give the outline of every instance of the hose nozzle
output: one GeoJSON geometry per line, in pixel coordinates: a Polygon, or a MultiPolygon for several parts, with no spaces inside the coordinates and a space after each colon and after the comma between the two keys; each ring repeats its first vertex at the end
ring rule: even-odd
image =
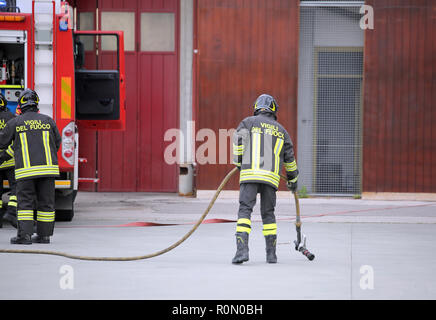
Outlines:
{"type": "Polygon", "coordinates": [[[300,252],[307,257],[310,261],[314,260],[315,256],[315,255],[310,252],[306,247],[306,237],[303,233],[302,238],[304,239],[301,241],[295,240],[294,242],[295,246],[295,250],[300,252]]]}

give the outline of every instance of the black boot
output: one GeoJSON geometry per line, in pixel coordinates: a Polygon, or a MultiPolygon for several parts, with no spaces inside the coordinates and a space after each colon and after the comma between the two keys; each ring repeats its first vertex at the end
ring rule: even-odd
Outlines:
{"type": "Polygon", "coordinates": [[[249,250],[248,246],[249,234],[245,232],[237,232],[236,235],[236,240],[237,250],[235,255],[232,261],[233,264],[239,264],[245,262],[249,260],[249,250]]]}
{"type": "Polygon", "coordinates": [[[266,237],[265,235],[266,247],[266,261],[269,263],[277,263],[276,248],[277,236],[275,235],[267,235],[266,237]]]}
{"type": "Polygon", "coordinates": [[[3,221],[6,222],[10,223],[14,228],[17,228],[17,217],[8,212],[6,212],[6,213],[3,217],[3,221]]]}
{"type": "Polygon", "coordinates": [[[10,243],[13,244],[24,244],[29,245],[27,244],[32,244],[32,240],[31,237],[33,233],[33,220],[19,220],[18,223],[17,236],[10,239],[10,243]]]}
{"type": "Polygon", "coordinates": [[[49,244],[50,242],[50,238],[49,236],[45,236],[35,235],[36,236],[32,236],[31,240],[33,244],[34,243],[49,244]]]}
{"type": "Polygon", "coordinates": [[[3,226],[3,217],[5,213],[3,208],[0,208],[0,228],[4,227],[3,226]]]}
{"type": "Polygon", "coordinates": [[[21,234],[23,235],[19,235],[16,237],[11,238],[10,241],[11,244],[23,244],[27,245],[32,244],[31,235],[29,234],[21,234]]]}

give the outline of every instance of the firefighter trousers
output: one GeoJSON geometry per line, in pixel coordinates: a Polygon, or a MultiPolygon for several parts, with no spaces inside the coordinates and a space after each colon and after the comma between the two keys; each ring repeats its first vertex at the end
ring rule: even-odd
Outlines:
{"type": "Polygon", "coordinates": [[[53,235],[55,216],[55,178],[50,177],[46,178],[39,178],[22,180],[18,180],[16,184],[16,188],[18,204],[17,208],[18,230],[18,235],[22,236],[25,234],[33,234],[34,216],[34,211],[36,208],[37,234],[40,236],[49,236],[53,235]]]}
{"type": "Polygon", "coordinates": [[[277,228],[275,216],[276,196],[276,189],[269,185],[260,183],[242,183],[240,186],[239,205],[238,218],[236,232],[245,232],[249,234],[251,231],[251,215],[256,202],[257,193],[260,193],[260,208],[263,225],[263,234],[264,236],[277,234],[277,228]]]}
{"type": "Polygon", "coordinates": [[[0,209],[6,213],[5,211],[7,210],[7,213],[12,214],[10,215],[16,216],[17,207],[16,186],[14,167],[10,167],[12,168],[4,169],[0,170],[0,209]],[[1,196],[2,196],[4,192],[3,181],[7,179],[9,183],[10,193],[8,204],[7,208],[4,205],[1,196]]]}

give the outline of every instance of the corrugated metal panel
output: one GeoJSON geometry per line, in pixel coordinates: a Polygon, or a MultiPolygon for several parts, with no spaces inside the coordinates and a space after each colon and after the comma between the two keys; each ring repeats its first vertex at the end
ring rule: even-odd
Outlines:
{"type": "MultiPolygon", "coordinates": [[[[243,118],[253,114],[252,105],[259,94],[268,93],[276,98],[280,107],[278,114],[279,120],[288,130],[295,144],[297,140],[296,133],[297,111],[296,107],[298,63],[298,33],[299,1],[271,0],[199,0],[198,5],[198,20],[197,31],[199,48],[198,63],[198,72],[197,130],[205,128],[212,129],[218,138],[219,129],[235,129],[243,118]]],[[[233,166],[222,164],[200,164],[196,183],[198,189],[216,189],[222,179],[233,166]]],[[[228,189],[239,189],[236,177],[229,185],[228,189]]],[[[231,140],[228,140],[227,150],[229,158],[231,153],[231,140]]],[[[218,146],[216,161],[219,162],[218,146]]]]}
{"type": "Polygon", "coordinates": [[[436,110],[434,106],[436,102],[436,80],[435,76],[436,60],[435,34],[436,26],[436,1],[388,0],[380,1],[371,0],[366,3],[373,6],[375,18],[374,30],[366,30],[365,57],[365,67],[363,153],[363,192],[436,192],[436,110]]]}

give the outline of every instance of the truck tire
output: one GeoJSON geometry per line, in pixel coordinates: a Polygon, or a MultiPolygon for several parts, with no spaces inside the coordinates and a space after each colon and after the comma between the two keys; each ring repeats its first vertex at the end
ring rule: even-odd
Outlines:
{"type": "Polygon", "coordinates": [[[74,216],[74,209],[67,210],[59,209],[61,210],[56,210],[55,219],[55,221],[66,222],[71,222],[74,216]]]}

